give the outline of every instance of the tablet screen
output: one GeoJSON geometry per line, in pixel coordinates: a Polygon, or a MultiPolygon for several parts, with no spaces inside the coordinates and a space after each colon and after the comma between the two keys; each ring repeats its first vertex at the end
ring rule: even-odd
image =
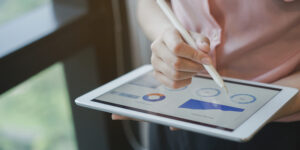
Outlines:
{"type": "Polygon", "coordinates": [[[228,131],[232,131],[238,127],[270,100],[280,92],[280,89],[248,84],[224,80],[229,90],[228,96],[222,88],[221,90],[211,78],[199,76],[193,77],[192,84],[186,87],[178,89],[171,89],[164,86],[154,79],[151,71],[142,76],[101,95],[92,101],[120,107],[132,110],[169,118],[173,119],[220,129],[228,131]]]}

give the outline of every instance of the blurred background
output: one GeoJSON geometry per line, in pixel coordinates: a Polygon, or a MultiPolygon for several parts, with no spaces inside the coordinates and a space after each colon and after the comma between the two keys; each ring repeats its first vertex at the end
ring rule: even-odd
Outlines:
{"type": "Polygon", "coordinates": [[[127,72],[144,64],[150,63],[150,43],[140,29],[136,19],[136,0],[5,0],[0,0],[0,150],[70,150],[141,149],[147,149],[147,123],[112,121],[109,114],[78,107],[74,103],[75,98],[127,72]]]}

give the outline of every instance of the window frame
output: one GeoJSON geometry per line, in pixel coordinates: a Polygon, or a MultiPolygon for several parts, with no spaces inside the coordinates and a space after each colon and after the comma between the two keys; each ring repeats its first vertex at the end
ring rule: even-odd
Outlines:
{"type": "MultiPolygon", "coordinates": [[[[63,61],[66,76],[68,89],[70,96],[70,101],[78,148],[80,150],[91,149],[132,149],[125,137],[124,131],[121,122],[111,121],[110,114],[83,109],[75,105],[74,99],[84,93],[113,79],[119,75],[117,69],[118,67],[115,32],[115,26],[113,10],[113,5],[111,0],[53,0],[52,6],[46,6],[47,11],[40,9],[47,15],[54,15],[54,21],[57,23],[50,23],[38,34],[38,30],[43,27],[35,27],[36,33],[31,35],[32,37],[22,39],[17,46],[13,45],[14,41],[10,42],[11,46],[1,49],[0,58],[1,77],[0,80],[0,94],[21,83],[51,65],[59,61],[63,61]],[[93,79],[89,79],[89,75],[84,73],[89,70],[97,76],[93,79]],[[85,49],[93,48],[92,55],[85,55],[85,49]],[[82,65],[82,60],[86,60],[89,64],[93,64],[93,67],[82,65]],[[83,87],[82,86],[82,81],[89,81],[83,87]],[[66,13],[67,9],[72,12],[66,13]],[[48,14],[44,12],[49,12],[54,14],[48,14]],[[94,59],[90,58],[94,55],[94,59]]],[[[131,68],[130,63],[130,55],[128,38],[125,1],[119,0],[119,7],[122,14],[121,26],[123,27],[122,33],[122,38],[123,48],[126,52],[127,57],[122,59],[125,65],[125,72],[131,68]]],[[[21,25],[18,21],[24,22],[24,17],[28,17],[32,20],[39,20],[42,15],[38,17],[34,16],[22,16],[13,21],[19,24],[17,29],[24,31],[32,28],[21,25]]],[[[21,36],[16,33],[9,34],[8,32],[1,31],[6,34],[0,34],[0,40],[10,35],[10,39],[14,40],[13,36],[21,36]]],[[[14,28],[9,31],[16,31],[14,28]]]]}

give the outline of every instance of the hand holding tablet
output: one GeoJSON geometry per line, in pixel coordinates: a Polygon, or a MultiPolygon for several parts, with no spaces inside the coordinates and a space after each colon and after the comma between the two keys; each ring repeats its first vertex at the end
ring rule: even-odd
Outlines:
{"type": "Polygon", "coordinates": [[[76,104],[86,107],[98,110],[117,114],[137,119],[161,124],[204,134],[236,141],[244,141],[248,140],[286,103],[299,91],[291,88],[227,78],[224,80],[230,91],[228,98],[223,90],[218,87],[210,77],[204,76],[197,76],[192,78],[193,82],[189,86],[177,89],[171,89],[164,86],[154,79],[152,75],[153,68],[149,64],[133,71],[113,81],[90,92],[76,99],[76,104]]]}

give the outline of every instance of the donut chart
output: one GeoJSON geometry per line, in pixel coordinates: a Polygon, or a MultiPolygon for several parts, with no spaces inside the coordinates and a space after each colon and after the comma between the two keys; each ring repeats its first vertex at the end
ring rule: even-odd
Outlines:
{"type": "Polygon", "coordinates": [[[158,93],[150,93],[152,94],[148,94],[143,96],[143,100],[153,102],[160,101],[166,98],[166,96],[162,94],[158,93]]]}
{"type": "Polygon", "coordinates": [[[256,97],[252,95],[248,94],[236,94],[230,97],[233,102],[240,104],[248,104],[252,103],[256,101],[256,97]]]}
{"type": "Polygon", "coordinates": [[[203,97],[214,97],[220,95],[221,92],[219,92],[221,91],[215,88],[200,88],[202,89],[198,89],[196,92],[197,95],[203,97]]]}

